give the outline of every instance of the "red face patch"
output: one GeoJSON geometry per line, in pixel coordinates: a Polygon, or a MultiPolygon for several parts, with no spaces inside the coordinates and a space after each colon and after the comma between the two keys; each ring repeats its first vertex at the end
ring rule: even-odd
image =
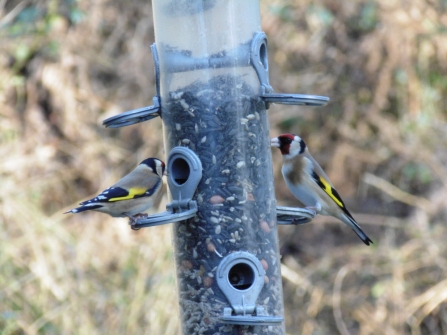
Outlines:
{"type": "Polygon", "coordinates": [[[295,135],[291,134],[283,134],[279,136],[278,137],[280,145],[279,149],[283,155],[289,154],[290,150],[290,144],[294,141],[295,135]]]}

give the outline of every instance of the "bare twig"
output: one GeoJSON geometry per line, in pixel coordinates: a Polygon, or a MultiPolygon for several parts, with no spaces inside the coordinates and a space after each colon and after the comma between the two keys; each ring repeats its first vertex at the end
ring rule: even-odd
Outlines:
{"type": "MultiPolygon", "coordinates": [[[[394,228],[400,228],[402,229],[408,227],[408,220],[407,220],[392,216],[370,214],[352,213],[352,214],[360,225],[373,225],[389,227],[394,228]]],[[[339,220],[333,217],[319,215],[315,217],[312,221],[312,223],[321,224],[340,224],[339,220]]]]}
{"type": "Polygon", "coordinates": [[[364,182],[377,188],[381,190],[393,198],[399,201],[407,204],[411,206],[420,208],[428,212],[432,212],[432,206],[429,200],[422,197],[412,195],[404,191],[393,185],[384,179],[369,173],[365,173],[363,179],[364,182]]]}
{"type": "Polygon", "coordinates": [[[295,271],[291,269],[287,266],[283,264],[281,264],[281,271],[282,277],[301,288],[307,291],[312,288],[312,284],[306,278],[295,271]]]}
{"type": "Polygon", "coordinates": [[[343,280],[347,273],[349,269],[349,265],[345,265],[347,266],[342,267],[337,274],[334,285],[333,294],[333,312],[336,323],[337,328],[342,335],[350,335],[350,334],[342,318],[342,314],[340,305],[341,303],[341,289],[343,280]]]}
{"type": "MultiPolygon", "coordinates": [[[[1,27],[8,24],[9,23],[17,16],[30,1],[29,0],[25,0],[21,2],[15,7],[7,14],[0,20],[0,27],[1,27]]],[[[0,9],[2,9],[4,5],[3,3],[0,3],[0,9]]]]}
{"type": "Polygon", "coordinates": [[[419,322],[435,308],[441,303],[447,299],[447,280],[444,280],[439,283],[431,287],[419,296],[414,297],[406,307],[405,311],[409,317],[413,315],[420,309],[422,314],[417,317],[419,322]]]}

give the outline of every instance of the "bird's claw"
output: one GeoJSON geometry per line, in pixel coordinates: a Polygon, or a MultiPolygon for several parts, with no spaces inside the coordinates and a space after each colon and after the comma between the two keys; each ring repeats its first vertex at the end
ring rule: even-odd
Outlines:
{"type": "Polygon", "coordinates": [[[129,216],[129,225],[130,225],[132,230],[138,230],[142,228],[135,227],[137,226],[136,225],[140,219],[144,219],[148,217],[148,214],[144,213],[138,213],[140,214],[136,214],[133,216],[129,216]]]}

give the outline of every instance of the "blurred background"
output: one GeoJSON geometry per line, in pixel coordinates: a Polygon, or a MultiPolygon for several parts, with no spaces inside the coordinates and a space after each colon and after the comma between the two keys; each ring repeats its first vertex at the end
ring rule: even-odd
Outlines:
{"type": "MultiPolygon", "coordinates": [[[[270,80],[276,92],[316,94],[331,97],[328,107],[312,108],[276,105],[270,108],[271,136],[290,131],[304,137],[313,155],[325,169],[354,216],[375,243],[367,248],[349,228],[332,218],[319,216],[307,226],[279,227],[287,334],[413,334],[447,334],[447,149],[447,0],[392,0],[261,0],[263,29],[269,37],[270,80]]],[[[97,0],[0,0],[0,281],[0,334],[177,334],[179,327],[170,226],[131,231],[125,219],[114,219],[102,214],[65,215],[61,214],[115,182],[148,156],[164,157],[160,119],[116,130],[106,129],[101,125],[103,119],[127,110],[149,105],[156,90],[150,46],[154,41],[151,1],[97,0]]],[[[273,150],[276,192],[279,205],[298,205],[287,189],[280,173],[280,153],[273,150]]]]}

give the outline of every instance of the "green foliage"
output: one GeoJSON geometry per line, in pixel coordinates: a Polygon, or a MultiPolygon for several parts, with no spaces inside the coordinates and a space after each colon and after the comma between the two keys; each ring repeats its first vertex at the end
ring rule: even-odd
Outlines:
{"type": "Polygon", "coordinates": [[[293,12],[291,11],[291,7],[286,5],[269,5],[268,9],[271,14],[276,16],[283,22],[293,22],[293,12]]]}
{"type": "Polygon", "coordinates": [[[361,9],[359,23],[359,27],[364,31],[370,31],[374,29],[376,27],[378,19],[377,7],[377,3],[374,1],[369,1],[364,4],[361,9]]]}
{"type": "Polygon", "coordinates": [[[330,26],[333,22],[334,18],[332,14],[328,9],[321,5],[310,5],[307,10],[307,15],[315,16],[317,19],[322,25],[322,26],[326,27],[330,26]]]}
{"type": "Polygon", "coordinates": [[[405,166],[402,171],[403,175],[408,181],[409,182],[414,182],[424,184],[428,184],[433,181],[433,177],[432,172],[427,166],[421,163],[410,163],[406,165],[405,166]]]}

